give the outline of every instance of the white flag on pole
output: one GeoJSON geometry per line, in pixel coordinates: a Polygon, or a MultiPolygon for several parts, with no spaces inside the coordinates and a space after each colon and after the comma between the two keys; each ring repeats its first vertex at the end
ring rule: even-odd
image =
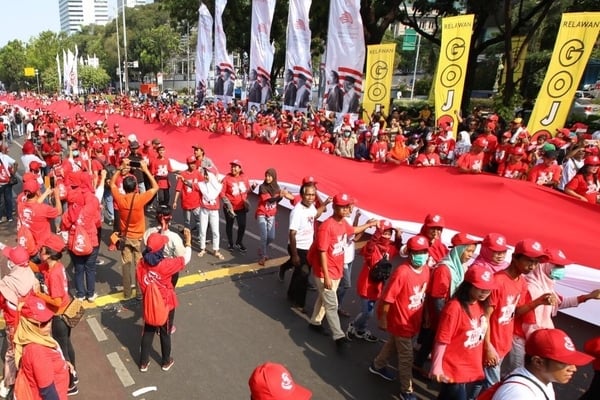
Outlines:
{"type": "Polygon", "coordinates": [[[216,98],[226,104],[230,102],[234,95],[235,83],[235,72],[232,60],[227,51],[227,42],[225,33],[223,28],[222,15],[227,4],[227,0],[215,0],[215,74],[214,93],[216,98]]]}
{"type": "Polygon", "coordinates": [[[250,54],[250,68],[248,88],[248,108],[255,106],[258,108],[260,104],[264,104],[270,100],[272,96],[270,71],[271,71],[274,55],[274,48],[270,39],[270,34],[275,5],[275,0],[253,0],[252,5],[251,39],[250,54]]]}
{"type": "Polygon", "coordinates": [[[196,98],[199,105],[203,103],[206,92],[209,72],[213,54],[212,39],[213,19],[208,9],[204,3],[201,3],[199,10],[198,32],[198,36],[196,54],[196,98]]]}

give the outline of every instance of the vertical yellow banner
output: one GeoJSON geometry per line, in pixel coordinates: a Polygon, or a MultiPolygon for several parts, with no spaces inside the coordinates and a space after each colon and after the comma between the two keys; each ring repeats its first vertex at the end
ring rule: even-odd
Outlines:
{"type": "Polygon", "coordinates": [[[528,131],[534,135],[543,132],[551,135],[555,135],[556,129],[564,127],[578,85],[600,31],[600,12],[584,12],[582,13],[567,13],[563,14],[552,57],[528,124],[528,131]]]}
{"type": "Polygon", "coordinates": [[[382,105],[387,108],[390,104],[392,80],[393,75],[396,43],[390,44],[371,45],[367,46],[367,58],[366,77],[363,101],[363,112],[370,116],[376,108],[377,105],[382,105]]]}
{"type": "Polygon", "coordinates": [[[436,123],[451,124],[454,137],[456,138],[457,118],[455,113],[459,111],[462,99],[469,54],[474,18],[473,14],[442,18],[442,37],[438,64],[434,86],[436,123]]]}

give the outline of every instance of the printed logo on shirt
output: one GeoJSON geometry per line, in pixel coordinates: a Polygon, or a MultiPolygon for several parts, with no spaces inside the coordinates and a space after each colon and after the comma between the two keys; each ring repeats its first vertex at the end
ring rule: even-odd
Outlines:
{"type": "Polygon", "coordinates": [[[515,296],[509,295],[511,296],[507,296],[507,304],[500,309],[501,314],[498,320],[498,324],[505,325],[511,322],[514,318],[516,306],[520,298],[520,295],[515,296]]]}
{"type": "Polygon", "coordinates": [[[421,286],[413,286],[413,294],[409,296],[409,301],[408,310],[416,310],[421,308],[424,302],[427,284],[426,282],[421,286]]]}
{"type": "Polygon", "coordinates": [[[166,165],[159,165],[157,169],[157,171],[156,175],[159,176],[167,176],[168,174],[168,169],[166,165]]]}
{"type": "Polygon", "coordinates": [[[547,184],[551,182],[553,177],[553,172],[547,172],[543,171],[545,172],[540,172],[540,174],[536,182],[539,185],[543,185],[547,184]]]}
{"type": "Polygon", "coordinates": [[[343,235],[339,235],[337,238],[337,242],[333,244],[332,256],[335,256],[343,254],[344,252],[345,245],[347,241],[347,236],[348,235],[344,234],[343,235]]]}
{"type": "Polygon", "coordinates": [[[470,321],[471,329],[466,332],[466,339],[464,342],[464,348],[472,348],[476,347],[483,341],[487,327],[487,320],[485,316],[482,316],[478,319],[471,319],[470,321]]]}

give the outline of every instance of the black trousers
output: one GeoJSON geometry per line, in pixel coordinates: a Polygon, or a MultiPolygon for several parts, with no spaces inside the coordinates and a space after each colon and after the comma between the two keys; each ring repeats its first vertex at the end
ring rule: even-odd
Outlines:
{"type": "Polygon", "coordinates": [[[235,216],[231,216],[226,212],[224,212],[226,224],[225,229],[229,245],[238,244],[240,245],[243,244],[243,239],[245,234],[246,226],[247,212],[243,209],[235,211],[235,216]],[[237,221],[238,230],[237,231],[237,239],[234,243],[233,238],[233,229],[234,221],[237,221]]]}
{"type": "MultiPolygon", "coordinates": [[[[286,262],[294,267],[287,294],[288,299],[297,307],[304,307],[305,305],[311,268],[307,260],[308,250],[297,249],[300,260],[300,266],[294,266],[291,262],[291,258],[286,262]]],[[[289,245],[288,250],[289,252],[289,245]]]]}
{"type": "Polygon", "coordinates": [[[169,315],[167,321],[163,326],[154,326],[144,323],[141,345],[140,365],[148,363],[150,356],[150,352],[155,334],[158,333],[160,339],[161,351],[161,365],[167,364],[169,362],[171,355],[171,337],[170,332],[171,326],[174,316],[174,309],[169,312],[169,315]]]}

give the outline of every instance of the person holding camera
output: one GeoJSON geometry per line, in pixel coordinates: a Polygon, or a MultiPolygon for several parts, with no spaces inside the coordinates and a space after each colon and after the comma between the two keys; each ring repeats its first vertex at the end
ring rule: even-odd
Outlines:
{"type": "MultiPolygon", "coordinates": [[[[118,178],[126,171],[130,168],[130,160],[125,158],[111,179],[110,186],[114,201],[119,210],[119,223],[121,235],[122,276],[123,282],[123,293],[125,298],[131,298],[132,274],[141,256],[141,243],[145,229],[145,218],[144,209],[145,205],[151,201],[158,191],[158,184],[148,169],[147,165],[143,160],[139,162],[140,167],[139,169],[149,181],[151,186],[147,191],[140,193],[138,191],[139,185],[136,177],[129,175],[124,178],[122,184],[124,193],[121,193],[116,183],[118,178]]],[[[139,299],[141,296],[141,291],[135,290],[139,299]]]]}

